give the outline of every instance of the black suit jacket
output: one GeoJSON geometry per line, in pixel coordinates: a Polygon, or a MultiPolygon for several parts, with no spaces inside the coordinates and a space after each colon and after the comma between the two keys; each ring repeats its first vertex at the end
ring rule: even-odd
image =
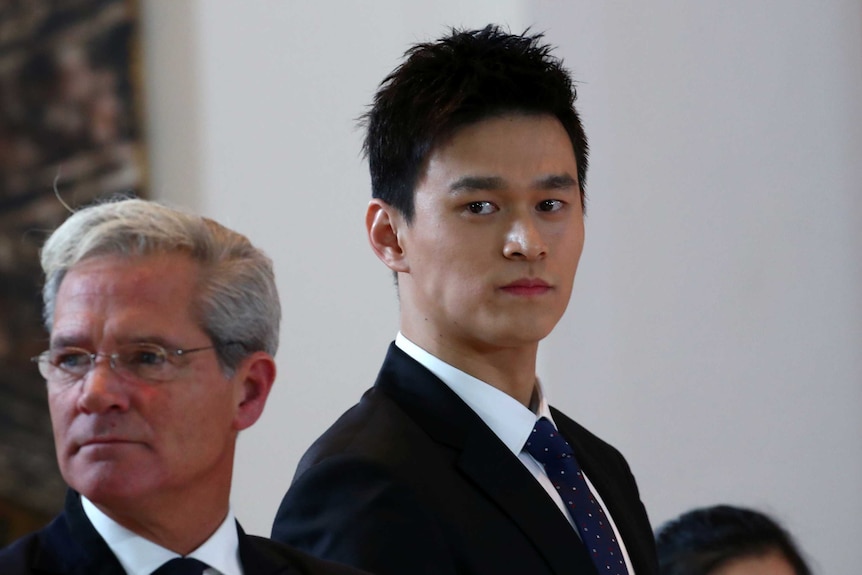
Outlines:
{"type": "MultiPolygon", "coordinates": [[[[106,543],[92,525],[83,510],[79,495],[71,490],[67,494],[64,511],[43,529],[26,536],[0,551],[0,575],[125,575],[125,571],[106,543]]],[[[360,571],[350,567],[321,560],[286,546],[264,538],[245,534],[237,523],[240,557],[245,575],[298,575],[302,574],[339,575],[362,575],[360,571]]]]}
{"type": "MultiPolygon", "coordinates": [[[[374,387],[311,446],[300,462],[296,475],[278,510],[272,533],[273,539],[294,545],[319,556],[355,565],[381,575],[448,574],[591,574],[596,573],[575,531],[534,477],[471,409],[439,379],[393,344],[390,349],[374,387]]],[[[554,419],[605,503],[618,528],[638,575],[654,575],[658,569],[652,532],[633,477],[621,453],[555,409],[554,419]]]]}

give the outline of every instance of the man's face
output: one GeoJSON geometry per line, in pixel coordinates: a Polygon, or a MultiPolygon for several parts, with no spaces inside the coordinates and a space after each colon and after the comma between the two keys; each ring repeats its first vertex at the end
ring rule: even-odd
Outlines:
{"type": "MultiPolygon", "coordinates": [[[[116,374],[103,356],[82,380],[64,386],[48,384],[48,396],[59,465],[67,483],[101,507],[118,510],[151,503],[177,501],[195,491],[212,494],[229,485],[243,389],[241,368],[229,379],[222,372],[214,350],[209,349],[182,357],[176,379],[154,384],[116,374]]],[[[192,309],[199,266],[184,254],[163,254],[128,259],[117,256],[95,257],[76,264],[65,276],[58,291],[51,340],[52,348],[71,346],[102,354],[114,353],[118,345],[141,342],[154,343],[169,349],[192,349],[213,344],[194,318],[192,309]]]]}
{"type": "Polygon", "coordinates": [[[771,550],[763,554],[747,555],[728,560],[709,572],[713,575],[797,575],[795,569],[779,550],[771,550]]]}
{"type": "Polygon", "coordinates": [[[396,226],[401,257],[392,268],[399,272],[399,289],[402,307],[402,329],[409,339],[445,358],[444,347],[456,351],[470,349],[482,352],[509,347],[534,346],[551,331],[567,307],[584,239],[583,218],[575,157],[568,135],[557,119],[550,116],[512,114],[486,119],[459,129],[453,137],[434,148],[415,192],[415,216],[408,226],[401,220],[396,226]]]}

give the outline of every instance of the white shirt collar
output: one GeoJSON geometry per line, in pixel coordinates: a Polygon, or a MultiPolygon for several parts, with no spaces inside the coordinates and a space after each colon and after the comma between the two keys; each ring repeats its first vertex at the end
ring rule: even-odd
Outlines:
{"type": "Polygon", "coordinates": [[[431,372],[458,395],[484,422],[512,453],[518,456],[539,417],[546,417],[553,422],[546,397],[538,380],[536,386],[537,403],[535,413],[506,393],[443,361],[420,347],[408,339],[399,331],[395,340],[395,345],[431,372]]]}
{"type": "MultiPolygon", "coordinates": [[[[148,575],[164,563],[180,555],[146,539],[125,528],[106,515],[85,497],[81,496],[82,507],[89,520],[117,558],[128,575],[148,575]]],[[[227,516],[219,527],[208,540],[188,555],[206,563],[212,568],[205,570],[205,575],[243,575],[239,555],[239,543],[235,517],[232,511],[228,510],[227,516]]]]}

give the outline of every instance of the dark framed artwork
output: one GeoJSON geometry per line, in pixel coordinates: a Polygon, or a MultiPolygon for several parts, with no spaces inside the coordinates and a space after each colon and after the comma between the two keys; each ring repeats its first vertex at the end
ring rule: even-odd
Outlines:
{"type": "Polygon", "coordinates": [[[127,0],[0,0],[0,546],[44,524],[61,509],[65,488],[56,463],[44,382],[30,358],[47,348],[47,336],[41,321],[41,275],[37,253],[48,232],[62,222],[69,213],[66,206],[82,206],[104,196],[120,194],[144,195],[145,179],[139,60],[139,19],[137,2],[127,0]]]}

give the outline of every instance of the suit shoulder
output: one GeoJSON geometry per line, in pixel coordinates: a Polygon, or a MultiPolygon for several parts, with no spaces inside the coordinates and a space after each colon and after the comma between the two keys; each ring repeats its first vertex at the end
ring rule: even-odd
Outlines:
{"type": "Polygon", "coordinates": [[[288,566],[294,570],[286,572],[290,574],[317,575],[369,575],[365,572],[344,564],[315,557],[294,547],[263,537],[252,535],[246,535],[248,543],[258,552],[266,556],[270,562],[284,566],[288,566]]]}
{"type": "Polygon", "coordinates": [[[597,448],[614,452],[621,457],[622,455],[618,449],[585,427],[554,407],[550,407],[555,422],[565,436],[571,437],[581,443],[597,448]]]}
{"type": "Polygon", "coordinates": [[[617,448],[553,407],[551,409],[554,420],[563,435],[573,447],[580,463],[588,470],[593,469],[599,464],[608,471],[614,470],[615,477],[619,478],[626,477],[631,477],[631,469],[625,457],[617,448]]]}
{"type": "Polygon", "coordinates": [[[429,437],[421,427],[403,411],[399,405],[389,397],[375,389],[370,389],[359,402],[343,414],[311,445],[301,459],[296,472],[297,477],[310,467],[332,456],[349,456],[359,459],[382,462],[397,459],[399,453],[404,452],[405,455],[417,445],[429,441],[429,437]]]}
{"type": "Polygon", "coordinates": [[[15,575],[31,573],[31,568],[41,547],[39,532],[33,532],[13,542],[6,547],[0,550],[0,572],[4,575],[15,575]]]}

